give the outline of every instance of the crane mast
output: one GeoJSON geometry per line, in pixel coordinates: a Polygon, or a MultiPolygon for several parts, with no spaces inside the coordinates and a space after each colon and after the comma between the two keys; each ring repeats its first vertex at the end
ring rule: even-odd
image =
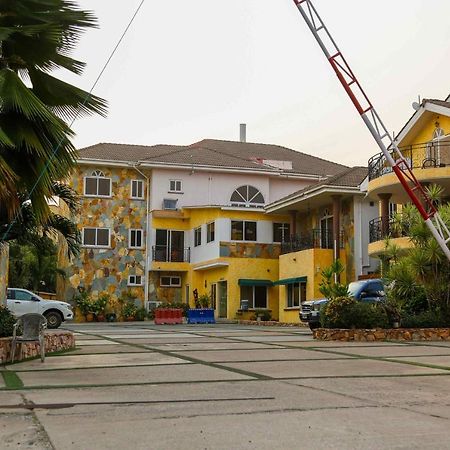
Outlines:
{"type": "Polygon", "coordinates": [[[435,206],[411,169],[409,164],[394,141],[358,80],[314,6],[311,0],[293,0],[299,11],[332,67],[341,83],[376,142],[414,205],[415,205],[427,226],[449,260],[450,260],[450,250],[448,246],[450,239],[450,232],[435,206]]]}

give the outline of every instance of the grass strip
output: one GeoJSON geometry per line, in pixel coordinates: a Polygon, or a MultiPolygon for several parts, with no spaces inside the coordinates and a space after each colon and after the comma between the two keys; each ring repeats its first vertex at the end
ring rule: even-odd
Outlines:
{"type": "Polygon", "coordinates": [[[16,372],[6,370],[2,371],[2,376],[7,390],[16,390],[21,389],[25,386],[24,385],[22,381],[16,373],[16,372]]]}

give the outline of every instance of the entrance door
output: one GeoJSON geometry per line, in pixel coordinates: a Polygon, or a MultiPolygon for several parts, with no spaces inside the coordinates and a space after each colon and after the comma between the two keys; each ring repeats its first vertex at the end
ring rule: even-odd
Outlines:
{"type": "Polygon", "coordinates": [[[219,291],[219,312],[218,317],[221,318],[227,318],[227,282],[226,281],[218,283],[219,291]]]}
{"type": "Polygon", "coordinates": [[[170,256],[171,254],[170,261],[173,262],[184,262],[184,231],[171,231],[170,236],[170,256]]]}
{"type": "Polygon", "coordinates": [[[333,218],[332,216],[328,216],[321,219],[321,248],[326,249],[332,249],[334,248],[333,241],[333,218]]]}

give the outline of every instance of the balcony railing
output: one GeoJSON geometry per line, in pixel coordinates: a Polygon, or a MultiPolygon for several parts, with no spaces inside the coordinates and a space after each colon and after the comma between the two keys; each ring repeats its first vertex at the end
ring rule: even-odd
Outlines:
{"type": "MultiPolygon", "coordinates": [[[[334,243],[332,231],[326,231],[318,229],[314,229],[309,232],[290,236],[289,240],[281,243],[281,254],[285,254],[312,249],[334,249],[334,243]]],[[[340,237],[340,247],[344,248],[344,234],[341,230],[340,237]]]]}
{"type": "Polygon", "coordinates": [[[385,226],[381,217],[374,219],[369,222],[369,243],[380,241],[387,238],[392,238],[407,237],[409,234],[409,224],[401,221],[401,214],[396,214],[396,217],[390,217],[388,222],[385,226]]]}
{"type": "MultiPolygon", "coordinates": [[[[450,165],[450,142],[435,142],[424,144],[418,144],[402,148],[401,151],[408,165],[411,169],[421,169],[437,167],[444,167],[450,165]]],[[[369,176],[369,180],[375,179],[383,175],[394,172],[388,164],[385,157],[382,153],[380,153],[370,158],[368,164],[369,176]]]]}
{"type": "Polygon", "coordinates": [[[176,249],[171,248],[167,246],[161,245],[156,245],[152,247],[152,260],[158,262],[190,262],[190,248],[176,249]]]}

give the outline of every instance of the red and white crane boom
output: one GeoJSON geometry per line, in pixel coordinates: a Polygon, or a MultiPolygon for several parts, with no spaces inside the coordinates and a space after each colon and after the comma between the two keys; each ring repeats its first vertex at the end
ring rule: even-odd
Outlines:
{"type": "Polygon", "coordinates": [[[450,232],[427,193],[415,176],[409,164],[394,141],[343,55],[314,6],[311,0],[293,0],[298,9],[311,31],[357,110],[389,163],[412,202],[416,207],[446,256],[450,261],[450,250],[448,246],[450,239],[450,232]]]}

